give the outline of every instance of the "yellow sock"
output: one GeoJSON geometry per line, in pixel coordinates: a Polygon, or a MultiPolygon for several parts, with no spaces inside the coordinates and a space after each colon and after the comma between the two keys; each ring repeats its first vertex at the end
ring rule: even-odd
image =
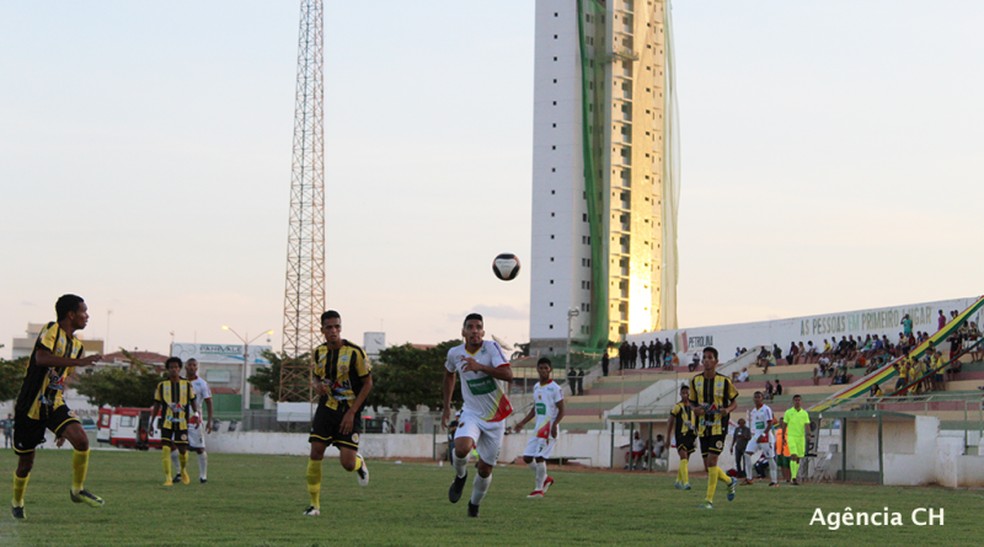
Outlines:
{"type": "Polygon", "coordinates": [[[352,471],[357,471],[362,468],[364,463],[364,459],[360,456],[357,456],[356,460],[356,464],[354,470],[352,471]]]}
{"type": "Polygon", "coordinates": [[[165,476],[165,482],[172,481],[173,473],[171,461],[171,453],[172,449],[168,446],[162,446],[162,459],[163,469],[165,476]]]}
{"type": "Polygon", "coordinates": [[[73,450],[72,467],[72,493],[76,494],[83,489],[87,473],[90,450],[83,451],[73,450]]]}
{"type": "Polygon", "coordinates": [[[719,465],[716,468],[718,472],[718,476],[719,480],[727,484],[730,484],[732,479],[719,465]]]}
{"type": "Polygon", "coordinates": [[[797,461],[790,460],[790,464],[791,478],[794,480],[796,480],[798,476],[799,464],[797,461]]]}
{"type": "Polygon", "coordinates": [[[29,481],[30,474],[22,478],[17,476],[15,471],[13,479],[13,491],[12,506],[17,507],[24,507],[24,497],[27,485],[29,481]]]}
{"type": "Polygon", "coordinates": [[[311,502],[311,505],[317,509],[320,509],[320,495],[322,476],[322,461],[309,459],[306,473],[307,487],[311,502]]]}
{"type": "Polygon", "coordinates": [[[708,481],[706,501],[713,502],[714,496],[715,496],[718,478],[719,467],[715,466],[707,468],[708,476],[708,481]]]}
{"type": "Polygon", "coordinates": [[[689,460],[680,460],[680,466],[678,472],[678,479],[681,484],[686,484],[689,482],[688,469],[689,460]]]}
{"type": "Polygon", "coordinates": [[[179,451],[179,460],[180,470],[182,473],[186,471],[188,459],[188,452],[180,453],[179,451]]]}

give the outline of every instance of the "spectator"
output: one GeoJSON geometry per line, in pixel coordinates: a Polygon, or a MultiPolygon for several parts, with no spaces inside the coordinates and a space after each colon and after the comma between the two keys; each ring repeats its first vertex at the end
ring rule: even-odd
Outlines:
{"type": "Polygon", "coordinates": [[[646,368],[648,360],[647,356],[648,348],[647,344],[643,342],[639,347],[639,354],[640,368],[646,368]]]}
{"type": "Polygon", "coordinates": [[[607,348],[603,352],[601,362],[602,372],[603,376],[607,377],[609,373],[610,360],[607,348]]]}
{"type": "Polygon", "coordinates": [[[822,374],[822,366],[818,363],[815,367],[813,371],[813,375],[812,379],[813,381],[813,385],[819,385],[819,380],[822,374]]]}
{"type": "Polygon", "coordinates": [[[688,370],[691,372],[695,372],[700,365],[700,354],[695,353],[691,362],[688,366],[688,370]]]}
{"type": "Polygon", "coordinates": [[[984,347],[982,347],[981,339],[982,334],[976,322],[970,322],[966,342],[971,352],[971,357],[972,361],[977,362],[984,360],[984,347]]]}
{"type": "Polygon", "coordinates": [[[655,459],[661,459],[665,456],[663,455],[665,448],[665,442],[664,438],[662,434],[657,434],[656,440],[654,442],[652,450],[652,457],[655,459]]]}
{"type": "Polygon", "coordinates": [[[642,460],[645,450],[645,443],[641,436],[639,431],[635,431],[631,444],[630,461],[629,465],[632,470],[640,468],[642,464],[642,460]]]}
{"type": "Polygon", "coordinates": [[[668,360],[672,362],[671,354],[673,353],[674,346],[670,341],[668,337],[667,337],[662,347],[664,358],[664,360],[668,360]]]}
{"type": "Polygon", "coordinates": [[[782,396],[783,391],[783,387],[780,382],[779,378],[776,378],[775,385],[775,396],[782,396]]]}
{"type": "Polygon", "coordinates": [[[583,384],[584,378],[584,373],[583,369],[579,368],[577,375],[577,395],[584,395],[584,388],[583,384]]]}
{"type": "Polygon", "coordinates": [[[659,365],[656,364],[661,362],[659,354],[661,349],[661,345],[657,345],[653,340],[650,340],[648,348],[649,360],[649,368],[655,368],[659,365]]]}
{"type": "Polygon", "coordinates": [[[766,399],[770,401],[773,399],[774,395],[774,387],[770,380],[769,382],[767,379],[765,387],[766,393],[766,399]]]}
{"type": "Polygon", "coordinates": [[[938,314],[938,330],[942,330],[946,324],[947,323],[947,319],[942,309],[939,309],[938,314]]]}
{"type": "Polygon", "coordinates": [[[568,384],[570,388],[572,397],[577,395],[577,373],[573,367],[569,369],[567,374],[568,384]]]}
{"type": "Polygon", "coordinates": [[[740,418],[733,434],[731,447],[730,447],[735,459],[738,478],[749,479],[749,470],[745,470],[744,460],[743,456],[748,443],[751,438],[751,432],[747,425],[744,418],[740,418]]]}
{"type": "Polygon", "coordinates": [[[8,413],[8,418],[0,422],[0,426],[2,426],[5,446],[5,448],[10,448],[14,425],[13,415],[8,413]]]}
{"type": "Polygon", "coordinates": [[[774,364],[778,365],[779,360],[782,358],[782,353],[780,349],[777,344],[774,344],[773,347],[772,355],[774,360],[774,364]]]}
{"type": "Polygon", "coordinates": [[[738,376],[738,382],[742,382],[740,383],[747,382],[749,379],[749,375],[747,367],[744,367],[738,376]]]}
{"type": "Polygon", "coordinates": [[[903,334],[907,337],[912,334],[912,327],[913,323],[908,313],[904,314],[900,323],[903,328],[903,334]]]}

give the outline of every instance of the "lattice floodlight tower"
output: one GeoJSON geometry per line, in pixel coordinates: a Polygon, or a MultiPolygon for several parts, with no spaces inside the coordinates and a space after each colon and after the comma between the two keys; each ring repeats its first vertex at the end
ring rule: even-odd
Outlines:
{"type": "MultiPolygon", "coordinates": [[[[284,310],[283,351],[287,357],[296,358],[310,351],[319,343],[320,329],[319,318],[325,306],[325,262],[323,124],[323,0],[301,0],[299,31],[289,220],[284,310]]],[[[311,400],[310,367],[306,359],[300,362],[285,360],[281,368],[279,401],[311,400]]]]}

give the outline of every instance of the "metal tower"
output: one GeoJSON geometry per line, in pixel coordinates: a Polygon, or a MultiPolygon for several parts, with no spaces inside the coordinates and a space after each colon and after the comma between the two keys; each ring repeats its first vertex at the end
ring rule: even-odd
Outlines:
{"type": "MultiPolygon", "coordinates": [[[[301,0],[299,32],[290,200],[283,335],[283,352],[291,359],[311,351],[320,341],[318,320],[325,306],[325,265],[323,120],[323,0],[301,0]]],[[[306,359],[301,362],[286,360],[281,368],[281,384],[279,400],[310,400],[309,364],[306,359]]]]}

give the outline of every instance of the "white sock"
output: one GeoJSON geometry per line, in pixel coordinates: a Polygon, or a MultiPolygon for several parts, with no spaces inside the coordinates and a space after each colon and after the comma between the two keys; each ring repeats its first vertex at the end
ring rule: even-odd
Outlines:
{"type": "MultiPolygon", "coordinates": [[[[537,461],[533,460],[526,464],[534,473],[535,483],[535,485],[538,484],[538,466],[537,461]]],[[[538,489],[535,486],[534,490],[538,489]]]]}
{"type": "Polygon", "coordinates": [[[457,477],[462,477],[466,475],[466,469],[468,461],[467,456],[460,458],[455,451],[453,454],[453,466],[455,470],[457,477]]]}
{"type": "Polygon", "coordinates": [[[479,505],[486,494],[492,479],[491,473],[488,477],[484,478],[477,474],[473,483],[473,489],[470,502],[474,505],[479,505]]]}
{"type": "Polygon", "coordinates": [[[536,473],[536,490],[543,490],[544,485],[547,475],[546,461],[542,462],[537,462],[536,473]]]}
{"type": "Polygon", "coordinates": [[[203,451],[198,454],[198,458],[199,472],[200,479],[207,479],[207,459],[208,461],[207,452],[203,451]]]}
{"type": "Polygon", "coordinates": [[[777,464],[775,458],[769,458],[769,464],[771,483],[778,483],[778,473],[777,464]]]}
{"type": "Polygon", "coordinates": [[[175,475],[180,474],[179,451],[176,447],[171,451],[172,469],[175,475]]]}
{"type": "Polygon", "coordinates": [[[747,480],[752,480],[754,476],[754,469],[752,466],[751,458],[751,454],[745,452],[743,456],[744,460],[745,474],[747,480]]]}

